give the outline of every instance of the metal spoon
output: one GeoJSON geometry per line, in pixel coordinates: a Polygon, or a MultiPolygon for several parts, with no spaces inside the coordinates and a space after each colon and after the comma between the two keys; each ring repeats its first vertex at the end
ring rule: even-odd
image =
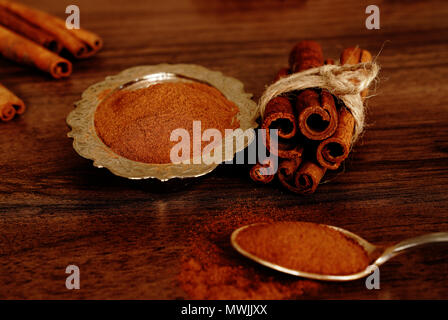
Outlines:
{"type": "Polygon", "coordinates": [[[267,223],[257,223],[241,227],[234,231],[231,236],[231,244],[239,253],[252,260],[265,266],[276,270],[282,272],[301,277],[326,281],[349,281],[359,279],[370,275],[374,269],[380,266],[393,257],[415,247],[440,242],[448,242],[448,232],[444,232],[432,233],[412,238],[402,241],[395,245],[388,247],[380,246],[376,246],[355,234],[344,229],[328,225],[324,225],[338,231],[357,242],[367,253],[371,264],[364,270],[350,275],[329,275],[312,273],[286,268],[274,263],[270,262],[252,254],[245,250],[238,244],[237,239],[238,234],[243,230],[259,225],[267,223]]]}

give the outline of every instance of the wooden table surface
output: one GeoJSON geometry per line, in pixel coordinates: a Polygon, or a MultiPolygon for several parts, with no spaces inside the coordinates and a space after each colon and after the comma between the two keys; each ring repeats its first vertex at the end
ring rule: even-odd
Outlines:
{"type": "MultiPolygon", "coordinates": [[[[56,81],[41,73],[0,59],[0,81],[24,100],[28,108],[24,115],[8,123],[0,123],[0,298],[122,298],[155,299],[188,298],[177,283],[180,256],[187,248],[186,237],[182,231],[209,222],[215,212],[230,206],[258,201],[260,209],[275,206],[296,214],[296,219],[331,224],[348,229],[375,243],[385,244],[425,233],[448,230],[448,5],[447,1],[375,1],[381,11],[381,30],[366,30],[365,25],[367,2],[352,0],[293,1],[173,0],[158,1],[80,0],[81,25],[103,36],[105,48],[92,59],[75,62],[73,75],[68,80],[56,81]],[[288,52],[301,39],[315,39],[322,44],[326,56],[337,58],[344,47],[358,45],[376,54],[383,48],[378,60],[382,68],[374,96],[369,100],[368,127],[361,141],[355,148],[344,173],[331,182],[320,186],[316,194],[306,197],[298,196],[272,186],[257,186],[249,180],[246,167],[225,165],[194,183],[171,192],[156,192],[149,183],[135,183],[114,176],[106,170],[94,168],[91,162],[77,155],[73,149],[65,119],[84,90],[91,85],[132,66],[165,63],[191,63],[205,66],[241,80],[257,100],[278,69],[286,65],[288,52]],[[81,271],[81,290],[68,291],[65,287],[65,266],[77,264],[81,271]]],[[[363,280],[337,285],[325,285],[315,298],[370,298],[375,299],[448,298],[448,249],[447,245],[421,249],[394,259],[381,268],[381,290],[366,290],[363,280]]],[[[39,1],[22,1],[63,17],[69,1],[43,0],[39,1]]]]}

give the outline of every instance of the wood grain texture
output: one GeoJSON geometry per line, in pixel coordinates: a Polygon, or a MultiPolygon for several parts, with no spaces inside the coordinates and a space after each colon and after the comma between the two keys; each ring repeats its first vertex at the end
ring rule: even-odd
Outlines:
{"type": "MultiPolygon", "coordinates": [[[[116,0],[80,1],[81,26],[100,34],[106,43],[104,49],[92,59],[75,62],[73,75],[68,80],[54,81],[44,74],[0,59],[0,81],[24,100],[28,108],[24,115],[8,123],[0,123],[0,298],[54,298],[59,299],[100,298],[174,299],[187,297],[175,281],[179,270],[179,257],[187,248],[185,231],[210,221],[216,212],[235,203],[250,203],[256,199],[264,199],[266,206],[278,206],[289,212],[296,212],[296,219],[330,224],[349,229],[374,243],[385,244],[429,232],[448,231],[448,102],[448,3],[444,1],[376,1],[381,10],[381,30],[365,30],[365,4],[360,1],[327,0],[315,1],[248,1],[172,0],[159,1],[133,0],[126,3],[116,0]],[[147,182],[127,181],[114,176],[104,169],[97,169],[75,153],[68,138],[65,118],[87,87],[126,68],[165,62],[199,64],[237,78],[258,98],[279,69],[287,64],[288,51],[300,39],[314,39],[322,44],[326,57],[338,58],[343,48],[355,45],[368,49],[375,55],[384,47],[378,58],[382,71],[374,95],[369,101],[368,128],[346,164],[345,171],[330,182],[320,186],[314,195],[306,197],[294,195],[273,186],[259,186],[251,183],[246,166],[221,166],[211,174],[171,192],[147,182]],[[81,290],[71,291],[65,289],[65,267],[72,262],[81,268],[81,290]]],[[[381,290],[366,290],[363,280],[342,284],[326,284],[315,298],[371,298],[375,299],[428,298],[435,299],[448,298],[448,246],[418,249],[408,255],[397,257],[381,268],[381,290]]],[[[23,1],[62,17],[70,1],[43,0],[38,2],[23,1]]]]}

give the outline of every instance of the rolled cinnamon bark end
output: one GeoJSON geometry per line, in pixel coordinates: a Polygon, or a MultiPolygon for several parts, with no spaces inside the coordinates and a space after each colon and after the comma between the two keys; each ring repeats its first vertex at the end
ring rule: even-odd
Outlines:
{"type": "MultiPolygon", "coordinates": [[[[371,62],[373,58],[370,52],[366,50],[362,49],[358,47],[352,47],[350,48],[346,48],[341,54],[340,61],[341,65],[347,64],[352,65],[360,63],[364,63],[371,62]]],[[[361,96],[364,101],[365,98],[368,94],[368,89],[366,89],[361,92],[361,96]]]]}
{"type": "Polygon", "coordinates": [[[299,158],[302,156],[304,148],[301,144],[296,137],[290,139],[286,139],[278,138],[277,144],[277,148],[272,148],[271,135],[270,137],[269,129],[265,128],[264,134],[266,135],[265,140],[265,146],[269,152],[281,158],[288,159],[292,159],[299,158]]]}
{"type": "Polygon", "coordinates": [[[0,84],[0,119],[3,121],[9,121],[13,119],[16,114],[23,114],[26,108],[24,102],[13,93],[4,86],[0,84]]]}
{"type": "Polygon", "coordinates": [[[350,150],[353,135],[354,125],[354,119],[352,115],[345,107],[341,107],[339,114],[339,121],[337,129],[334,135],[320,143],[317,149],[316,156],[317,160],[322,167],[333,170],[338,168],[342,162],[348,157],[350,150]]]}
{"type": "Polygon", "coordinates": [[[312,68],[322,66],[324,62],[323,54],[321,46],[317,42],[308,40],[304,40],[296,44],[293,48],[290,54],[289,59],[290,68],[293,73],[298,72],[312,68]]]}
{"type": "Polygon", "coordinates": [[[94,54],[98,52],[103,46],[103,40],[96,34],[87,30],[83,29],[71,29],[72,33],[78,38],[82,40],[87,46],[87,52],[86,57],[94,54]]]}
{"type": "Polygon", "coordinates": [[[262,128],[278,129],[278,134],[279,138],[288,139],[294,137],[297,131],[296,119],[292,105],[288,99],[284,97],[279,96],[271,100],[266,106],[262,128]]]}
{"type": "Polygon", "coordinates": [[[51,67],[50,72],[52,76],[56,79],[62,78],[70,76],[70,75],[72,71],[72,65],[69,61],[65,60],[66,61],[62,60],[58,61],[54,61],[54,62],[51,67]]]}
{"type": "Polygon", "coordinates": [[[303,163],[299,169],[296,173],[294,179],[294,183],[296,188],[300,193],[307,194],[314,193],[326,171],[326,169],[312,162],[308,161],[303,163]]]}
{"type": "Polygon", "coordinates": [[[252,180],[259,183],[267,184],[273,181],[275,174],[267,174],[267,169],[270,165],[266,165],[257,163],[251,168],[250,173],[249,173],[252,180]]]}
{"type": "Polygon", "coordinates": [[[4,105],[0,106],[0,116],[1,120],[6,122],[12,120],[14,117],[16,113],[16,111],[14,107],[12,105],[8,104],[6,105],[4,105]]]}
{"type": "Polygon", "coordinates": [[[286,181],[290,181],[293,180],[294,174],[302,161],[302,158],[297,158],[293,159],[286,159],[281,161],[279,165],[278,172],[278,176],[282,176],[282,180],[286,181]]]}
{"type": "Polygon", "coordinates": [[[278,170],[278,178],[280,182],[285,188],[294,193],[301,193],[300,189],[296,188],[294,180],[294,175],[300,165],[302,161],[301,157],[296,159],[286,159],[280,162],[278,170]]]}
{"type": "Polygon", "coordinates": [[[49,51],[37,44],[5,28],[0,26],[0,54],[9,59],[19,63],[34,66],[43,71],[50,73],[56,79],[69,76],[71,74],[72,66],[69,61],[49,51]]]}
{"type": "Polygon", "coordinates": [[[276,82],[282,78],[283,78],[289,75],[290,73],[290,69],[287,67],[283,67],[285,68],[280,69],[277,74],[274,80],[274,82],[276,82]]]}
{"type": "Polygon", "coordinates": [[[322,90],[320,94],[314,90],[308,89],[303,91],[298,95],[296,105],[298,116],[298,127],[304,136],[312,140],[323,140],[331,136],[336,131],[338,122],[338,116],[333,96],[327,90],[322,90]]]}
{"type": "Polygon", "coordinates": [[[79,28],[81,29],[66,29],[65,21],[56,17],[52,17],[52,22],[59,26],[61,28],[65,29],[75,37],[85,44],[86,50],[77,57],[80,58],[86,58],[91,56],[97,53],[103,46],[103,41],[101,37],[94,33],[85,29],[79,28]]]}

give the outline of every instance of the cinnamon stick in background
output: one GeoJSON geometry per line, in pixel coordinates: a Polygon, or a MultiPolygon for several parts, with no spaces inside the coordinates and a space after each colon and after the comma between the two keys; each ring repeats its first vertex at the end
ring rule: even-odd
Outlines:
{"type": "Polygon", "coordinates": [[[0,6],[7,9],[26,21],[31,24],[40,28],[54,37],[63,44],[63,45],[74,57],[79,58],[87,52],[86,46],[79,40],[69,33],[67,29],[62,29],[58,26],[54,24],[52,16],[44,12],[12,1],[0,0],[0,6]]]}
{"type": "Polygon", "coordinates": [[[15,114],[23,114],[25,111],[25,106],[24,102],[13,93],[4,86],[0,84],[0,119],[3,121],[9,121],[14,118],[15,114]]]}
{"type": "MultiPolygon", "coordinates": [[[[371,62],[373,58],[370,52],[366,50],[362,49],[358,47],[352,47],[350,48],[346,48],[342,53],[340,59],[341,65],[347,64],[352,65],[356,64],[361,63],[371,62]]],[[[361,92],[361,96],[364,100],[368,93],[368,88],[361,92]]]]}
{"type": "MultiPolygon", "coordinates": [[[[317,148],[316,157],[320,165],[329,169],[337,169],[344,160],[348,157],[350,150],[353,135],[354,125],[354,119],[350,112],[343,105],[339,111],[339,118],[337,130],[331,137],[321,142],[317,148]]],[[[340,58],[341,65],[348,64],[357,64],[363,62],[368,62],[372,61],[372,56],[367,50],[363,50],[359,48],[348,48],[343,51],[340,58]]],[[[368,93],[368,88],[361,93],[361,97],[364,99],[368,93]]]]}
{"type": "MultiPolygon", "coordinates": [[[[298,127],[304,136],[312,140],[322,140],[327,138],[335,132],[337,125],[337,112],[333,96],[326,90],[305,89],[298,95],[297,100],[296,108],[298,116],[298,127]]],[[[306,70],[310,68],[319,67],[324,64],[322,49],[319,44],[313,41],[301,41],[295,46],[291,52],[289,61],[292,72],[298,72],[306,70]]]]}
{"type": "Polygon", "coordinates": [[[270,183],[274,178],[276,173],[272,174],[267,174],[268,172],[267,171],[269,167],[269,163],[263,164],[257,163],[251,168],[250,173],[250,177],[256,182],[262,183],[265,184],[270,183]]]}
{"type": "Polygon", "coordinates": [[[15,2],[4,0],[0,0],[0,7],[5,8],[34,26],[36,26],[55,37],[75,58],[86,58],[96,53],[102,46],[102,40],[98,35],[83,29],[71,30],[66,28],[65,21],[40,10],[29,7],[15,2]]]}
{"type": "Polygon", "coordinates": [[[321,66],[324,64],[323,52],[321,46],[317,42],[308,40],[304,40],[296,44],[291,51],[289,58],[289,64],[292,72],[294,73],[321,66]]]}
{"type": "Polygon", "coordinates": [[[86,58],[91,56],[95,54],[102,48],[103,44],[103,40],[96,34],[92,32],[82,28],[78,29],[66,29],[65,21],[56,17],[52,17],[55,24],[56,24],[61,28],[65,29],[72,34],[86,45],[87,51],[80,58],[86,58]]]}
{"type": "Polygon", "coordinates": [[[326,169],[310,161],[305,161],[301,166],[295,175],[294,181],[295,186],[300,192],[305,194],[314,193],[326,171],[326,169]]]}
{"type": "Polygon", "coordinates": [[[37,44],[1,26],[0,27],[0,54],[9,59],[22,64],[32,65],[41,70],[49,73],[56,79],[67,77],[71,74],[72,68],[72,64],[67,60],[49,51],[37,44]]]}
{"type": "Polygon", "coordinates": [[[62,45],[57,41],[55,37],[32,25],[17,16],[8,10],[0,6],[0,25],[4,26],[10,30],[15,32],[45,47],[51,51],[58,53],[62,50],[62,45]]]}

